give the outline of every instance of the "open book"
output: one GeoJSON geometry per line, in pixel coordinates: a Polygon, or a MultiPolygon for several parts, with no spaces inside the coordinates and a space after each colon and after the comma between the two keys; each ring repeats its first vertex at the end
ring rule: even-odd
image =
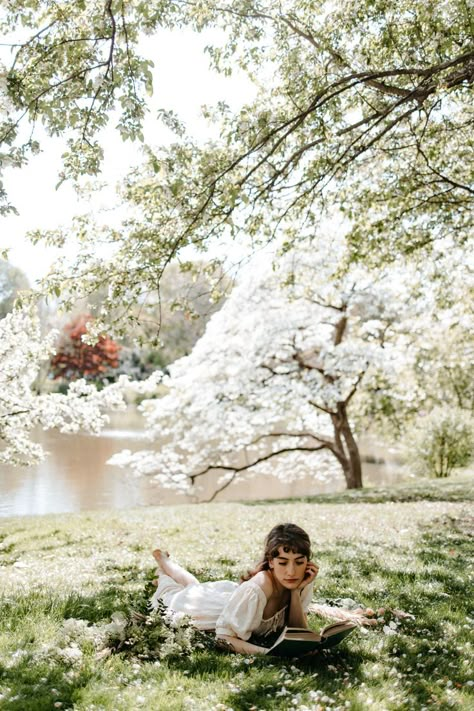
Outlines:
{"type": "Polygon", "coordinates": [[[328,648],[336,645],[351,633],[357,627],[356,623],[343,621],[330,624],[326,626],[318,633],[306,628],[285,627],[281,634],[277,639],[271,648],[269,648],[267,654],[278,656],[295,657],[299,657],[315,650],[328,648]]]}

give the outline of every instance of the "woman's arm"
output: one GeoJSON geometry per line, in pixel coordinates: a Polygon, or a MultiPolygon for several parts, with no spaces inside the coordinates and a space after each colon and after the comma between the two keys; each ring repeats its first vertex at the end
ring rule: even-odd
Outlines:
{"type": "Polygon", "coordinates": [[[308,627],[307,618],[304,612],[301,599],[301,594],[305,587],[311,584],[317,575],[319,568],[314,562],[309,561],[307,565],[304,577],[302,582],[297,589],[291,591],[290,604],[287,625],[291,627],[308,627]]]}
{"type": "Polygon", "coordinates": [[[243,640],[237,637],[230,636],[226,635],[218,635],[216,640],[222,640],[226,642],[226,646],[229,645],[234,652],[244,654],[265,654],[268,652],[267,648],[258,646],[243,640]]]}
{"type": "Polygon", "coordinates": [[[290,627],[308,627],[307,619],[302,606],[300,590],[296,589],[291,591],[291,596],[287,624],[290,627]]]}

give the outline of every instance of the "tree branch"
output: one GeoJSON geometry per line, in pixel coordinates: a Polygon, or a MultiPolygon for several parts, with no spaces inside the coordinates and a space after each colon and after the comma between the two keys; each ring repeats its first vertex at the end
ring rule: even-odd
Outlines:
{"type": "Polygon", "coordinates": [[[303,432],[299,433],[295,432],[275,432],[277,433],[272,433],[261,435],[257,439],[252,441],[249,446],[255,445],[260,441],[266,438],[277,437],[309,438],[313,439],[321,444],[324,444],[326,447],[331,448],[332,444],[331,440],[329,440],[316,434],[308,432],[303,432]]]}
{"type": "Polygon", "coordinates": [[[474,195],[474,189],[468,186],[453,180],[454,179],[449,178],[438,171],[432,166],[431,166],[428,158],[425,153],[421,147],[421,143],[417,147],[419,153],[424,160],[429,170],[440,178],[442,181],[447,183],[453,187],[458,188],[467,192],[471,195],[474,195]]]}
{"type": "Polygon", "coordinates": [[[216,497],[216,496],[230,485],[234,481],[237,476],[237,472],[234,472],[234,473],[223,485],[216,489],[209,499],[204,500],[202,503],[209,503],[213,501],[216,497]]]}
{"type": "Polygon", "coordinates": [[[7,413],[0,415],[0,418],[7,418],[15,416],[22,414],[27,414],[30,412],[30,408],[25,410],[20,410],[12,412],[7,413]]]}
{"type": "Polygon", "coordinates": [[[194,474],[189,477],[192,484],[194,484],[195,479],[204,475],[214,470],[219,470],[235,472],[236,474],[254,467],[261,463],[281,454],[300,451],[313,452],[328,448],[326,444],[322,444],[316,447],[286,447],[258,458],[257,460],[248,464],[240,466],[233,466],[216,464],[210,465],[203,470],[194,474]]]}
{"type": "Polygon", "coordinates": [[[335,412],[326,408],[311,400],[307,402],[316,409],[320,410],[322,412],[331,416],[337,413],[335,413],[335,412]]]}

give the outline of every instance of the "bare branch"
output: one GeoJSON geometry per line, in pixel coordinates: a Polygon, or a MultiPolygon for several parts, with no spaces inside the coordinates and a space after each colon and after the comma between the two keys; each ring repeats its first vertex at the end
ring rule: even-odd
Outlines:
{"type": "Polygon", "coordinates": [[[440,178],[442,181],[447,183],[453,187],[458,188],[467,192],[471,195],[474,195],[474,189],[467,185],[458,182],[444,175],[435,169],[430,163],[428,158],[425,153],[422,149],[420,144],[417,146],[419,154],[420,154],[424,160],[429,170],[440,178]]]}
{"type": "Polygon", "coordinates": [[[309,400],[308,403],[309,404],[316,409],[322,412],[331,416],[332,416],[337,413],[332,410],[328,409],[312,400],[309,400]]]}
{"type": "Polygon", "coordinates": [[[210,465],[203,470],[194,474],[189,477],[191,482],[194,483],[195,479],[204,475],[214,470],[220,470],[238,473],[250,469],[267,460],[285,453],[304,451],[309,452],[313,452],[328,448],[327,444],[322,444],[315,447],[286,447],[258,458],[257,460],[248,464],[240,466],[231,466],[218,464],[210,465]]]}
{"type": "Polygon", "coordinates": [[[6,418],[13,417],[18,415],[25,414],[29,413],[31,411],[28,409],[24,410],[20,410],[12,412],[6,413],[0,415],[0,418],[6,418]]]}
{"type": "Polygon", "coordinates": [[[355,383],[348,396],[345,398],[344,403],[347,407],[347,405],[355,394],[360,383],[363,377],[367,371],[365,368],[359,375],[357,378],[355,383]]]}
{"type": "Polygon", "coordinates": [[[213,501],[219,493],[228,487],[234,481],[237,476],[237,472],[234,472],[234,473],[223,485],[216,489],[209,499],[204,500],[203,503],[209,503],[213,501]]]}
{"type": "Polygon", "coordinates": [[[326,438],[318,435],[314,433],[306,432],[273,432],[275,433],[270,433],[259,436],[259,437],[251,442],[250,445],[256,444],[260,441],[267,438],[280,437],[303,438],[310,438],[316,441],[321,444],[323,444],[329,448],[332,446],[332,442],[326,438]]]}

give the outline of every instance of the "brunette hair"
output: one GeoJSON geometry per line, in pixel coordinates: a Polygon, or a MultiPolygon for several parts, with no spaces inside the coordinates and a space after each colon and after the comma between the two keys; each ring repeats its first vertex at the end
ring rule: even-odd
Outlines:
{"type": "Polygon", "coordinates": [[[291,523],[284,523],[274,527],[267,536],[265,541],[263,558],[254,568],[241,577],[241,582],[247,581],[259,572],[270,568],[270,561],[277,557],[280,547],[283,547],[284,552],[289,552],[298,553],[307,557],[308,561],[311,557],[311,544],[309,536],[304,530],[295,524],[291,523]]]}

